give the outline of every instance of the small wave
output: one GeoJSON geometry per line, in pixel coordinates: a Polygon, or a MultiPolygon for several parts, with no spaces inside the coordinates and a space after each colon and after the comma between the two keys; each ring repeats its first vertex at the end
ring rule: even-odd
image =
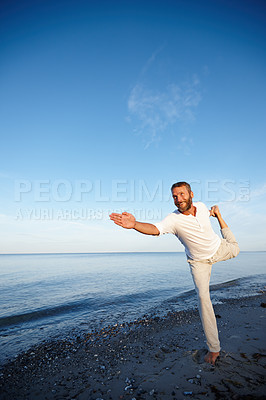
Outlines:
{"type": "Polygon", "coordinates": [[[62,314],[68,313],[79,307],[79,303],[75,304],[76,303],[73,304],[61,305],[27,312],[0,318],[0,326],[1,328],[13,325],[16,325],[27,322],[35,321],[37,320],[55,316],[62,314]]]}
{"type": "Polygon", "coordinates": [[[237,278],[239,279],[235,279],[228,281],[216,284],[212,284],[210,287],[210,289],[211,291],[220,290],[224,288],[235,287],[240,284],[241,284],[241,281],[244,281],[245,278],[237,278]]]}
{"type": "MultiPolygon", "coordinates": [[[[263,281],[266,285],[266,275],[263,274],[253,276],[243,277],[215,284],[210,285],[210,290],[211,296],[214,302],[221,300],[226,297],[226,298],[230,298],[251,296],[257,293],[263,286],[263,281]]],[[[176,310],[186,309],[197,305],[197,298],[195,289],[191,289],[179,294],[168,298],[163,301],[160,308],[164,309],[168,307],[172,308],[176,310]]],[[[158,308],[155,307],[151,310],[158,312],[158,308]]]]}
{"type": "MultiPolygon", "coordinates": [[[[223,289],[229,289],[227,290],[233,289],[235,288],[240,290],[243,289],[247,290],[247,295],[263,287],[266,283],[266,275],[264,274],[260,274],[252,276],[247,276],[227,281],[216,284],[211,285],[210,288],[211,292],[219,291],[223,289]]],[[[236,294],[238,294],[238,292],[236,289],[236,294]]]]}
{"type": "Polygon", "coordinates": [[[109,297],[84,298],[77,301],[73,301],[66,304],[62,304],[52,307],[47,307],[13,315],[6,316],[0,318],[0,328],[6,328],[15,325],[46,319],[63,316],[75,313],[90,312],[96,312],[102,309],[107,309],[120,308],[123,306],[128,305],[141,304],[142,302],[163,296],[167,296],[168,292],[174,289],[168,289],[166,290],[153,290],[142,292],[109,297]]]}

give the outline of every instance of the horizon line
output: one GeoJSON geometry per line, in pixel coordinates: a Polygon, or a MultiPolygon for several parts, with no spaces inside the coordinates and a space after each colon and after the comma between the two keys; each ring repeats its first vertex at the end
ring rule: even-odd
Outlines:
{"type": "MultiPolygon", "coordinates": [[[[22,253],[0,253],[0,256],[9,255],[49,255],[74,254],[115,254],[142,253],[178,253],[186,255],[184,251],[102,251],[100,252],[48,252],[22,253]]],[[[253,252],[266,252],[266,250],[244,250],[240,252],[242,253],[253,252]]]]}

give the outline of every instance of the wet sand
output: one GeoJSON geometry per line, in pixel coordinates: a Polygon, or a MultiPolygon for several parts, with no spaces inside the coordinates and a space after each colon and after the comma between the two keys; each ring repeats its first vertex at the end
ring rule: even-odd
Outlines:
{"type": "Polygon", "coordinates": [[[0,372],[0,400],[76,399],[80,400],[145,399],[160,399],[164,400],[185,399],[265,399],[266,345],[265,341],[266,323],[266,294],[262,293],[254,297],[229,300],[215,306],[215,310],[222,347],[221,355],[214,366],[204,363],[206,349],[201,325],[197,309],[187,312],[169,313],[164,317],[156,317],[144,318],[129,324],[110,326],[99,332],[94,332],[84,336],[41,344],[18,356],[14,361],[4,365],[0,372]]]}

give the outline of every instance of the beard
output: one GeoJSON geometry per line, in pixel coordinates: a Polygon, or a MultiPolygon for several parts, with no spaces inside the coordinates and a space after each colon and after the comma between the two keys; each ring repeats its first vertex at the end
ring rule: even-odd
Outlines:
{"type": "Polygon", "coordinates": [[[192,205],[192,199],[191,195],[189,195],[189,199],[187,201],[181,202],[184,204],[180,207],[181,206],[178,206],[178,210],[183,213],[184,212],[190,209],[192,205]]]}

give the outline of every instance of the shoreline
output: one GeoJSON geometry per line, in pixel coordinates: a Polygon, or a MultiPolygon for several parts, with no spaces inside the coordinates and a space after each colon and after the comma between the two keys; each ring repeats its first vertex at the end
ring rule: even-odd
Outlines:
{"type": "MultiPolygon", "coordinates": [[[[26,352],[30,349],[39,345],[44,342],[56,340],[59,341],[68,337],[74,338],[88,332],[100,330],[108,325],[117,323],[126,325],[132,321],[136,321],[144,317],[149,319],[155,316],[162,317],[167,313],[184,312],[197,308],[197,299],[195,289],[191,288],[183,292],[171,296],[160,301],[141,310],[138,302],[126,311],[122,308],[114,310],[114,314],[106,308],[103,315],[95,321],[96,316],[87,311],[87,315],[83,316],[83,321],[77,321],[77,325],[73,319],[68,321],[66,317],[64,323],[62,319],[63,326],[58,328],[57,321],[52,321],[53,315],[49,317],[50,308],[42,309],[40,319],[44,317],[50,319],[43,325],[36,319],[38,323],[30,329],[32,331],[27,334],[27,326],[24,328],[19,320],[20,314],[10,317],[17,320],[13,330],[9,316],[1,318],[1,333],[2,341],[0,351],[0,367],[5,364],[14,360],[18,355],[26,352]],[[3,321],[6,317],[11,328],[11,335],[9,339],[9,325],[5,326],[3,321]],[[22,337],[20,334],[20,329],[22,329],[22,337]]],[[[211,298],[214,305],[219,303],[228,298],[232,299],[244,297],[251,297],[260,292],[261,288],[265,287],[266,279],[265,273],[247,277],[246,276],[211,284],[210,289],[211,298]]],[[[126,296],[121,301],[127,301],[126,296]]],[[[116,299],[118,305],[121,299],[116,299]]],[[[28,315],[22,313],[23,318],[28,315]]],[[[38,312],[33,311],[33,314],[38,314],[38,312]]],[[[97,313],[96,309],[91,312],[97,313]]],[[[68,310],[72,311],[70,305],[68,310]]],[[[158,291],[155,296],[158,298],[158,291]]],[[[171,289],[171,294],[175,291],[171,289]]],[[[86,308],[88,304],[82,306],[86,308]]]]}
{"type": "Polygon", "coordinates": [[[266,348],[265,343],[265,312],[266,294],[262,293],[251,297],[224,300],[221,304],[214,305],[222,347],[221,356],[214,367],[203,362],[206,347],[200,320],[197,310],[169,312],[163,317],[153,316],[147,319],[143,318],[136,321],[107,327],[98,332],[42,343],[21,354],[14,360],[3,365],[0,369],[1,400],[19,399],[79,399],[103,400],[122,399],[160,399],[164,400],[190,398],[202,399],[208,397],[212,399],[262,399],[265,391],[266,348]]]}

